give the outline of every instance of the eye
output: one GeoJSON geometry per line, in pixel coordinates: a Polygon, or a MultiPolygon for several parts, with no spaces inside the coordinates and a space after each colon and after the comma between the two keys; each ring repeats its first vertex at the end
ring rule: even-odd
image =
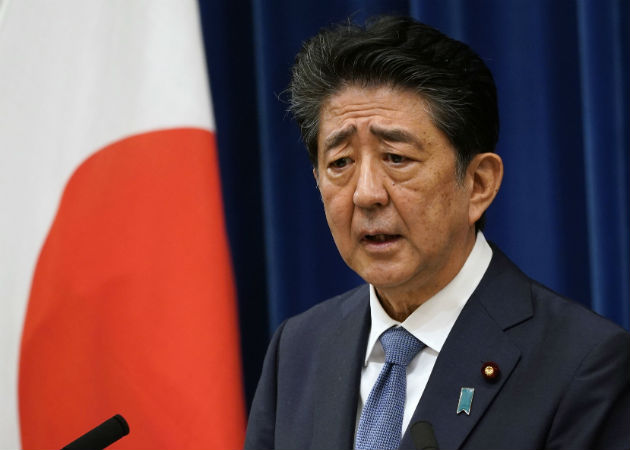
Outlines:
{"type": "Polygon", "coordinates": [[[386,154],[385,155],[385,159],[390,162],[396,164],[400,164],[405,162],[409,159],[404,156],[397,154],[392,153],[388,153],[386,154]]]}
{"type": "Polygon", "coordinates": [[[329,167],[333,168],[338,169],[342,168],[346,166],[350,163],[350,158],[346,157],[342,157],[344,158],[340,158],[333,161],[329,164],[329,167]]]}

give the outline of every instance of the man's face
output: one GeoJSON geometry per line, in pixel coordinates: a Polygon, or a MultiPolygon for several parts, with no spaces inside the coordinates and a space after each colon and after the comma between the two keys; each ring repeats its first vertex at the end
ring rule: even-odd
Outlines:
{"type": "Polygon", "coordinates": [[[318,140],[318,162],[315,174],[320,190],[328,223],[337,246],[345,262],[366,281],[375,285],[379,292],[395,291],[429,297],[448,283],[460,269],[474,243],[474,225],[469,222],[469,202],[472,186],[469,174],[460,183],[457,178],[455,150],[444,134],[433,125],[423,98],[410,91],[383,87],[365,88],[349,86],[330,98],[322,107],[318,140]]]}

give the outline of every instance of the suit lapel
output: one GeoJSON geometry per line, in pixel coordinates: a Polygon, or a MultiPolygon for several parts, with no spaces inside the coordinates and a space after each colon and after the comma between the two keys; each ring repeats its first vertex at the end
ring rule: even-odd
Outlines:
{"type": "Polygon", "coordinates": [[[339,320],[325,340],[318,353],[319,364],[317,374],[317,382],[312,441],[311,448],[316,449],[332,448],[336,449],[353,448],[354,434],[361,370],[370,326],[369,305],[369,293],[367,286],[356,291],[343,303],[339,320]]]}
{"type": "MultiPolygon", "coordinates": [[[[419,404],[409,425],[421,420],[431,422],[440,448],[456,449],[461,447],[468,435],[481,418],[512,372],[520,357],[520,351],[503,331],[531,317],[532,313],[528,280],[495,247],[493,260],[484,278],[463,309],[441,351],[419,404]],[[456,413],[462,387],[475,388],[469,415],[456,413]],[[492,382],[484,378],[481,371],[484,362],[495,362],[501,370],[500,377],[492,382]]],[[[415,449],[410,434],[406,432],[403,436],[400,448],[415,449]]]]}

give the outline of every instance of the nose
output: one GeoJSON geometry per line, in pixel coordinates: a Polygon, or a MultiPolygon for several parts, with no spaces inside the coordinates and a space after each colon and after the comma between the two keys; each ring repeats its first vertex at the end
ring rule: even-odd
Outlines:
{"type": "Polygon", "coordinates": [[[384,177],[379,172],[376,164],[368,159],[361,162],[358,168],[358,175],[353,196],[353,201],[356,206],[367,209],[379,206],[385,206],[388,202],[389,196],[384,183],[384,177]]]}

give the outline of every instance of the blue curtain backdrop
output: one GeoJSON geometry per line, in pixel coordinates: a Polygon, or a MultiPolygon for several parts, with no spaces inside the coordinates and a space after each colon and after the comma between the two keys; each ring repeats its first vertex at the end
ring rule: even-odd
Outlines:
{"type": "Polygon", "coordinates": [[[629,229],[628,42],[628,0],[410,1],[292,0],[256,1],[200,0],[200,4],[218,133],[219,151],[228,229],[238,289],[246,395],[251,400],[270,334],[282,320],[362,282],[340,259],[327,227],[307,156],[295,124],[289,118],[281,95],[287,85],[292,61],[302,42],[325,25],[352,17],[356,22],[374,14],[391,13],[409,14],[468,44],[490,65],[498,87],[501,122],[500,140],[497,150],[505,162],[505,178],[499,195],[489,211],[485,236],[499,245],[527,274],[629,329],[629,229]]]}

